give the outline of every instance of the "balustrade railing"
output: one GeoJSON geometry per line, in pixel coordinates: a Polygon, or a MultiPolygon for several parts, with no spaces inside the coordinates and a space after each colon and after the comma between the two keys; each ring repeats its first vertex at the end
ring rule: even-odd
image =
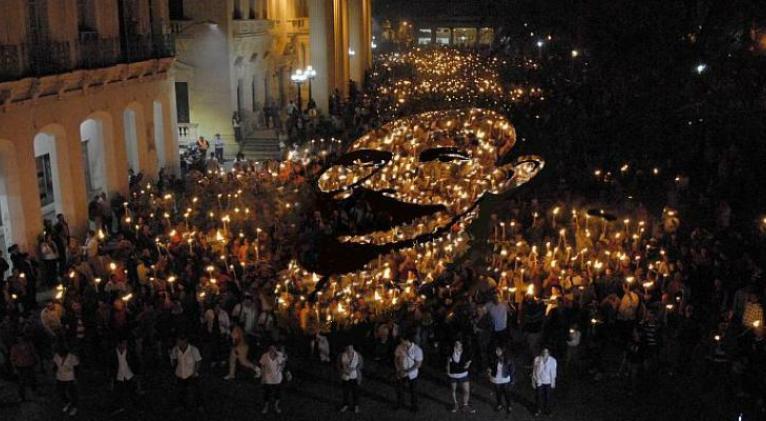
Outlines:
{"type": "Polygon", "coordinates": [[[192,146],[196,141],[198,137],[198,123],[177,123],[178,130],[178,134],[179,144],[182,148],[187,148],[192,146]]]}
{"type": "Polygon", "coordinates": [[[136,35],[119,38],[100,38],[96,32],[82,32],[76,41],[47,41],[33,44],[25,43],[6,45],[0,43],[0,82],[15,80],[26,77],[37,77],[67,72],[79,69],[90,69],[114,65],[118,63],[135,62],[175,56],[175,44],[172,34],[154,34],[136,35]]]}

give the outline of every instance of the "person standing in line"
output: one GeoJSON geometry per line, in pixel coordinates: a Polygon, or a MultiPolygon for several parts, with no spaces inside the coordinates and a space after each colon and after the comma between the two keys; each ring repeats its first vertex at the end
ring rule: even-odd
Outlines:
{"type": "Polygon", "coordinates": [[[219,133],[216,133],[214,140],[214,149],[216,158],[219,163],[223,164],[224,160],[224,142],[219,133]]]}
{"type": "Polygon", "coordinates": [[[413,342],[411,337],[407,335],[400,338],[400,343],[397,347],[394,354],[394,360],[396,371],[396,377],[397,409],[402,406],[404,398],[404,389],[409,388],[412,412],[417,412],[418,408],[417,402],[416,387],[419,370],[423,361],[423,352],[421,348],[413,342]]]}
{"type": "Polygon", "coordinates": [[[363,357],[354,348],[354,344],[348,343],[338,358],[338,366],[342,383],[343,399],[343,405],[339,412],[346,412],[349,408],[352,404],[355,413],[359,413],[359,386],[362,380],[363,357]]]}
{"type": "Polygon", "coordinates": [[[69,352],[68,347],[62,343],[58,345],[58,349],[54,355],[53,360],[55,367],[55,374],[58,392],[60,397],[64,404],[62,412],[71,416],[75,416],[78,411],[78,393],[76,385],[76,376],[75,369],[79,364],[79,360],[77,356],[69,352]]]}
{"type": "Polygon", "coordinates": [[[202,359],[198,348],[190,344],[186,335],[180,335],[177,340],[176,346],[171,350],[170,355],[171,364],[175,369],[175,375],[177,380],[179,396],[179,402],[181,407],[185,407],[186,397],[191,389],[192,395],[192,404],[199,410],[204,410],[199,385],[199,370],[202,359]]]}
{"type": "MultiPolygon", "coordinates": [[[[241,116],[240,118],[239,112],[235,111],[232,116],[232,125],[234,132],[235,136],[235,140],[238,144],[242,142],[241,116]]],[[[223,162],[223,156],[221,156],[221,162],[223,162]]]]}
{"type": "Polygon", "coordinates": [[[19,334],[15,343],[10,347],[9,358],[12,366],[17,375],[20,401],[26,401],[26,389],[28,385],[35,393],[37,389],[37,383],[34,371],[34,366],[38,363],[39,359],[38,355],[34,346],[24,335],[19,334]]]}
{"type": "Polygon", "coordinates": [[[536,403],[537,409],[535,415],[540,415],[541,413],[550,414],[550,406],[552,395],[552,391],[556,386],[557,362],[555,358],[551,356],[548,348],[543,348],[540,355],[535,358],[533,364],[532,381],[532,385],[536,392],[536,403]]]}
{"type": "Polygon", "coordinates": [[[264,388],[264,406],[261,412],[264,414],[268,413],[269,405],[273,400],[273,406],[274,410],[278,415],[282,412],[280,406],[281,392],[281,388],[284,378],[284,372],[286,365],[286,356],[278,349],[277,345],[272,344],[260,358],[259,363],[261,370],[261,382],[264,388]]]}
{"type": "Polygon", "coordinates": [[[110,359],[111,387],[114,392],[114,405],[115,409],[113,415],[125,410],[125,402],[129,398],[134,405],[137,401],[136,374],[139,366],[138,359],[133,350],[129,349],[127,339],[124,338],[119,340],[110,359]]]}
{"type": "Polygon", "coordinates": [[[567,345],[566,360],[565,364],[567,370],[572,365],[577,365],[579,357],[579,353],[578,353],[582,335],[578,325],[574,323],[570,328],[567,340],[567,345]]]}
{"type": "Polygon", "coordinates": [[[485,307],[492,323],[492,344],[496,346],[504,346],[504,345],[508,338],[508,320],[511,309],[506,301],[501,301],[497,294],[493,296],[491,301],[485,305],[485,307]]]}
{"type": "Polygon", "coordinates": [[[59,213],[56,217],[56,222],[53,228],[53,240],[57,247],[59,252],[59,262],[58,273],[63,274],[66,269],[69,257],[67,252],[70,244],[70,238],[71,240],[69,225],[63,214],[59,213]]]}
{"type": "Polygon", "coordinates": [[[487,372],[490,381],[493,385],[496,398],[496,405],[495,410],[500,412],[504,407],[507,413],[511,413],[510,389],[514,382],[515,370],[514,364],[511,357],[511,354],[500,345],[496,345],[494,355],[491,359],[487,372]],[[504,400],[505,406],[503,405],[504,400]]]}
{"type": "Polygon", "coordinates": [[[53,286],[59,280],[57,267],[59,260],[59,250],[54,241],[51,233],[45,231],[43,240],[39,243],[39,251],[42,261],[44,275],[43,275],[47,286],[53,286]]]}
{"type": "Polygon", "coordinates": [[[446,369],[450,381],[452,397],[454,405],[451,412],[455,413],[462,408],[463,412],[472,413],[476,411],[469,406],[470,391],[469,370],[471,364],[470,351],[464,350],[461,340],[456,340],[453,345],[452,352],[448,359],[446,369]],[[462,396],[462,402],[458,403],[457,392],[458,386],[461,390],[462,396]]]}

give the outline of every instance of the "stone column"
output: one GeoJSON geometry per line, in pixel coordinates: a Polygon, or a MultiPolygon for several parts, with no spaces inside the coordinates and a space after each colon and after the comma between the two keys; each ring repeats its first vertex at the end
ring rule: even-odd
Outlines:
{"type": "Polygon", "coordinates": [[[12,229],[12,241],[18,243],[26,251],[36,256],[36,240],[42,229],[42,212],[40,202],[40,195],[37,180],[37,170],[33,142],[18,142],[14,160],[7,159],[3,163],[6,188],[8,196],[9,217],[12,229]],[[11,200],[12,196],[20,200],[11,200]],[[7,172],[4,164],[8,163],[7,172]]]}
{"type": "Polygon", "coordinates": [[[114,109],[110,111],[112,119],[112,132],[110,135],[113,142],[113,146],[111,150],[115,164],[113,168],[107,170],[112,176],[115,181],[115,191],[119,192],[125,197],[129,197],[128,162],[125,141],[125,129],[124,118],[122,109],[114,109]]]}
{"type": "Polygon", "coordinates": [[[54,124],[42,132],[54,137],[54,145],[55,155],[51,161],[51,166],[55,166],[54,173],[54,196],[57,203],[56,212],[64,214],[68,221],[77,221],[79,215],[76,209],[77,198],[75,192],[77,182],[84,187],[84,177],[82,171],[82,163],[81,148],[76,151],[73,145],[81,146],[75,142],[80,142],[79,130],[73,131],[73,124],[66,122],[62,124],[54,124]]]}
{"type": "Polygon", "coordinates": [[[371,51],[371,9],[370,0],[348,0],[348,8],[349,48],[355,52],[355,55],[350,56],[350,78],[360,84],[363,82],[365,72],[371,65],[372,56],[371,51]]]}
{"type": "Polygon", "coordinates": [[[164,137],[165,159],[165,167],[166,173],[180,175],[180,166],[179,147],[177,122],[175,91],[175,83],[171,80],[167,82],[168,89],[168,93],[159,98],[162,105],[164,137]]]}
{"type": "MultiPolygon", "coordinates": [[[[69,185],[69,194],[71,198],[71,202],[69,211],[66,215],[71,228],[71,234],[83,239],[88,227],[88,214],[87,207],[89,199],[86,184],[85,174],[80,127],[80,123],[78,119],[73,118],[64,125],[65,132],[64,142],[57,142],[57,146],[63,143],[68,152],[68,159],[65,163],[68,167],[69,172],[67,178],[62,177],[62,172],[59,173],[60,183],[69,185]]],[[[59,160],[64,157],[57,151],[57,156],[59,160]]],[[[64,195],[64,188],[63,184],[61,190],[64,195]]]]}
{"type": "Polygon", "coordinates": [[[333,82],[335,77],[334,68],[334,55],[332,17],[332,0],[308,0],[309,22],[309,50],[310,62],[317,74],[312,83],[312,94],[319,111],[326,114],[329,109],[329,100],[331,92],[334,86],[333,82]]]}
{"type": "Polygon", "coordinates": [[[119,159],[123,159],[123,155],[117,156],[117,149],[124,146],[119,140],[123,138],[117,131],[116,125],[119,124],[119,130],[124,130],[122,120],[117,121],[114,113],[100,112],[94,116],[102,122],[102,134],[104,166],[104,175],[106,182],[105,186],[108,195],[118,191],[123,193],[127,191],[127,181],[123,175],[121,167],[118,166],[119,159]]]}
{"type": "Polygon", "coordinates": [[[140,122],[137,115],[137,121],[138,131],[145,133],[143,139],[138,135],[139,144],[140,166],[145,176],[152,180],[156,179],[159,169],[159,161],[158,152],[156,148],[154,116],[154,101],[152,97],[141,101],[141,106],[143,110],[143,121],[140,122]]]}
{"type": "Polygon", "coordinates": [[[348,95],[349,65],[349,43],[348,20],[348,0],[333,0],[333,22],[331,26],[333,34],[333,39],[335,66],[335,84],[334,88],[338,88],[343,96],[348,95]]]}

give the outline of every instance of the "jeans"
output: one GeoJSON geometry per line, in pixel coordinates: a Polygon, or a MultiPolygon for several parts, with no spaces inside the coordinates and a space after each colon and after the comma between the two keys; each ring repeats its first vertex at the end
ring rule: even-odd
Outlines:
{"type": "Polygon", "coordinates": [[[357,407],[359,403],[359,388],[358,383],[356,379],[351,379],[342,381],[343,403],[344,406],[352,405],[357,407]]]}
{"type": "Polygon", "coordinates": [[[178,396],[179,402],[182,407],[185,407],[187,395],[191,393],[192,397],[191,401],[192,407],[202,408],[203,406],[199,382],[197,377],[193,376],[185,379],[177,378],[178,390],[179,395],[178,396]]]}
{"type": "Polygon", "coordinates": [[[61,399],[65,405],[68,405],[74,408],[77,408],[79,399],[75,381],[57,381],[57,387],[58,393],[61,399]]]}
{"type": "Polygon", "coordinates": [[[113,406],[116,408],[124,408],[127,400],[129,399],[134,405],[137,403],[136,382],[135,376],[129,380],[121,381],[115,380],[114,387],[113,406]]]}
{"type": "Polygon", "coordinates": [[[281,384],[264,384],[264,403],[267,404],[274,400],[275,402],[279,402],[281,398],[281,384]]]}
{"type": "Polygon", "coordinates": [[[19,396],[22,401],[26,400],[26,387],[29,386],[33,391],[37,391],[37,383],[36,376],[34,372],[34,365],[29,367],[16,367],[18,374],[18,383],[19,391],[18,389],[19,396]]]}
{"type": "Polygon", "coordinates": [[[505,383],[503,384],[494,384],[494,388],[496,399],[496,406],[502,406],[505,400],[505,407],[509,409],[511,405],[510,396],[510,389],[511,383],[505,383]]]}
{"type": "Polygon", "coordinates": [[[494,346],[501,346],[501,347],[506,345],[508,341],[508,328],[498,331],[492,331],[491,344],[494,346]]]}
{"type": "Polygon", "coordinates": [[[413,411],[418,409],[417,402],[416,389],[417,379],[411,379],[408,377],[404,377],[397,379],[396,391],[397,395],[397,405],[402,407],[404,399],[404,389],[408,387],[409,389],[412,407],[413,411]]]}
{"type": "Polygon", "coordinates": [[[537,411],[550,412],[550,405],[552,397],[552,389],[550,384],[544,384],[536,387],[536,401],[537,411]]]}

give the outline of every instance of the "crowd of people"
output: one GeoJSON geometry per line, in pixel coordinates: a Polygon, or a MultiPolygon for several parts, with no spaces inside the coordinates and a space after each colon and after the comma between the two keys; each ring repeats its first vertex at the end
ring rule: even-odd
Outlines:
{"type": "MultiPolygon", "coordinates": [[[[373,306],[347,323],[314,315],[311,297],[298,298],[284,281],[295,257],[311,255],[317,235],[367,219],[365,207],[336,208],[328,216],[313,185],[327,165],[337,160],[348,141],[405,113],[452,106],[429,88],[436,71],[440,84],[450,80],[450,63],[463,61],[482,68],[488,57],[439,49],[384,55],[366,81],[366,90],[353,93],[346,102],[335,92],[328,127],[308,110],[293,110],[287,127],[297,145],[282,161],[252,162],[239,155],[229,170],[219,164],[190,166],[181,179],[161,173],[157,181],[133,180],[129,197],[99,195],[89,205],[90,229],[85,240],[73,237],[63,214],[46,226],[35,251],[11,246],[8,260],[0,259],[2,277],[0,351],[3,374],[15,378],[22,402],[38,384],[40,368],[53,367],[63,411],[73,417],[78,411],[78,368],[105,367],[114,392],[110,410],[118,412],[145,392],[141,377],[155,375],[158,368],[172,367],[177,386],[177,406],[205,410],[203,378],[216,367],[225,368],[225,380],[252,375],[263,385],[263,413],[283,411],[283,386],[292,379],[295,360],[334,361],[342,388],[341,412],[364,410],[362,377],[373,363],[392,372],[397,404],[418,411],[418,376],[428,365],[442,371],[449,384],[453,412],[474,413],[470,385],[481,378],[492,384],[498,410],[512,411],[511,389],[528,373],[536,400],[534,412],[550,413],[559,374],[574,373],[597,381],[611,375],[624,376],[628,392],[639,396],[661,376],[699,376],[703,366],[737,406],[762,413],[765,399],[766,346],[763,311],[764,286],[760,224],[740,222],[720,188],[742,183],[738,145],[702,142],[686,157],[701,157],[698,163],[635,156],[630,160],[606,158],[607,153],[573,143],[571,137],[541,152],[550,166],[549,174],[515,196],[490,199],[471,228],[463,257],[427,275],[415,255],[386,256],[392,288],[382,293],[391,305],[378,312],[373,306]],[[427,288],[391,299],[415,278],[427,288]],[[51,297],[39,302],[40,290],[50,290],[51,297]],[[282,303],[292,293],[290,307],[282,303]]],[[[515,76],[541,85],[523,99],[495,104],[509,114],[521,138],[562,139],[561,126],[581,136],[580,119],[592,111],[581,95],[589,86],[590,70],[562,64],[563,57],[508,57],[485,66],[497,70],[487,88],[494,98],[499,88],[512,96],[518,87],[503,87],[504,81],[515,76]]],[[[454,87],[458,105],[481,101],[474,87],[454,87]]]]}

